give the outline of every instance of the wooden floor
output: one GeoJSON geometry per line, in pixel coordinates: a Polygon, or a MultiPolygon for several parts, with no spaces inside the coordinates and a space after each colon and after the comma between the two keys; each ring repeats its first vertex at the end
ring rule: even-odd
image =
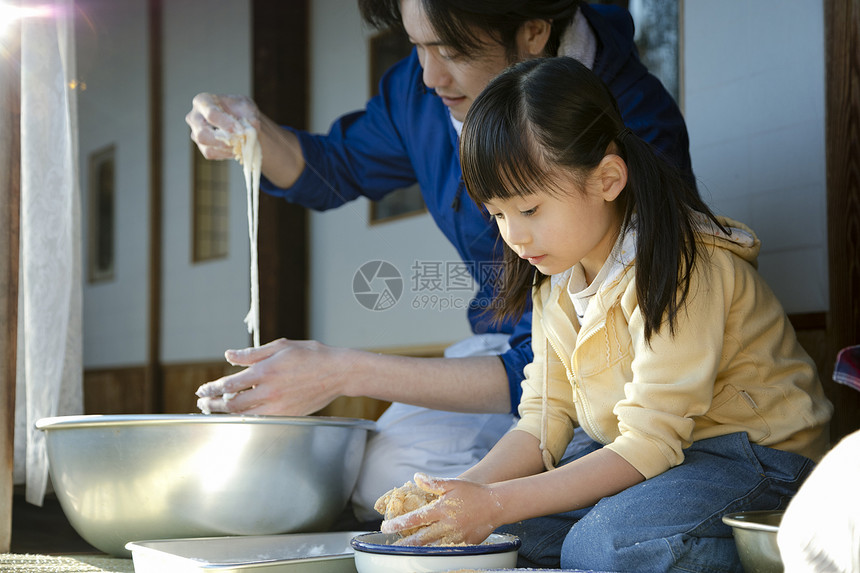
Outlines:
{"type": "Polygon", "coordinates": [[[61,554],[86,553],[101,553],[81,538],[75,531],[66,518],[56,497],[50,494],[46,496],[43,506],[39,507],[25,501],[23,490],[16,489],[13,500],[11,547],[11,553],[25,554],[23,553],[52,555],[61,554]]]}

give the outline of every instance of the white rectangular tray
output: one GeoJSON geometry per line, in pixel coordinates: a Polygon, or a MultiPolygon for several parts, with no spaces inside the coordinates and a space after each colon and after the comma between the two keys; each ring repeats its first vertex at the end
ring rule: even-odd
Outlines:
{"type": "Polygon", "coordinates": [[[361,532],[331,532],[256,536],[195,538],[130,542],[125,547],[131,551],[135,573],[259,573],[356,573],[350,539],[361,532]]]}

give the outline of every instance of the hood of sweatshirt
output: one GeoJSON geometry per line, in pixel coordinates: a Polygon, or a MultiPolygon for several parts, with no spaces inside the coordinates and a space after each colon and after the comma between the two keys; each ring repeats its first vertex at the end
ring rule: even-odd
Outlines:
{"type": "Polygon", "coordinates": [[[697,232],[700,241],[706,245],[711,245],[728,250],[734,254],[750,263],[753,267],[757,267],[757,259],[761,245],[760,241],[753,231],[749,227],[742,223],[726,217],[716,217],[727,233],[704,216],[698,216],[697,232]]]}

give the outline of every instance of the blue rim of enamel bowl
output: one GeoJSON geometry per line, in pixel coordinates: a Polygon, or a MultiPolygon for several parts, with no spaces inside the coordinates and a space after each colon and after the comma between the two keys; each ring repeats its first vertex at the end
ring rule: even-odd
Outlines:
{"type": "Polygon", "coordinates": [[[367,553],[395,555],[472,555],[501,553],[520,549],[521,541],[517,536],[507,534],[491,534],[486,541],[479,545],[424,546],[393,545],[392,542],[399,537],[395,534],[386,534],[379,532],[374,532],[357,535],[350,542],[353,549],[367,553]],[[387,543],[379,541],[389,541],[387,543]]]}

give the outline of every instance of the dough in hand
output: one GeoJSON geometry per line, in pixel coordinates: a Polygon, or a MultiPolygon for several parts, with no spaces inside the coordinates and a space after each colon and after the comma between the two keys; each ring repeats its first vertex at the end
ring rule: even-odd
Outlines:
{"type": "MultiPolygon", "coordinates": [[[[439,495],[425,491],[409,480],[402,486],[395,488],[382,495],[374,504],[374,509],[384,516],[384,520],[389,520],[422,507],[437,500],[439,495]]],[[[417,527],[401,531],[400,536],[405,537],[417,532],[422,527],[417,527]]]]}

